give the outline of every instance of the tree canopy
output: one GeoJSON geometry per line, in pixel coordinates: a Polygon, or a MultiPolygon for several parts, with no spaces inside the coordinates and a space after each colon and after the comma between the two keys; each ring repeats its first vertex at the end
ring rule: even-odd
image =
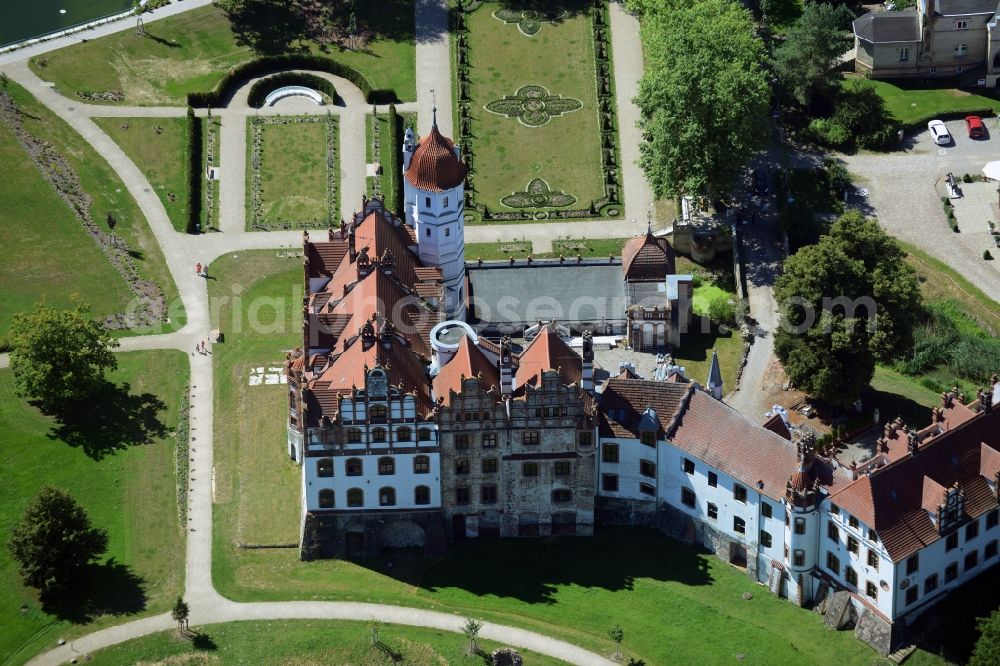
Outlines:
{"type": "Polygon", "coordinates": [[[979,618],[977,623],[980,635],[969,661],[969,666],[994,666],[1000,663],[1000,609],[994,611],[987,617],[979,618]]]}
{"type": "Polygon", "coordinates": [[[841,77],[833,65],[846,48],[845,40],[839,28],[841,20],[840,12],[831,5],[811,2],[805,4],[802,14],[788,31],[784,44],[775,51],[775,69],[783,85],[800,104],[807,107],[820,99],[832,99],[838,89],[841,77]]]}
{"type": "Polygon", "coordinates": [[[57,411],[92,394],[102,384],[104,371],[117,369],[117,362],[112,351],[118,344],[99,322],[94,321],[86,304],[79,302],[72,310],[57,310],[46,307],[44,303],[38,303],[33,312],[15,314],[8,340],[11,348],[10,363],[17,395],[40,402],[48,411],[57,411]]]}
{"type": "Polygon", "coordinates": [[[57,592],[66,588],[76,581],[83,569],[106,550],[108,542],[107,532],[93,527],[86,512],[67,491],[47,485],[29,504],[21,519],[12,528],[8,546],[26,583],[45,593],[57,592]]]}
{"type": "Polygon", "coordinates": [[[904,260],[905,254],[892,237],[887,235],[874,220],[868,220],[853,210],[839,218],[817,244],[804,247],[785,261],[783,273],[776,282],[775,291],[781,312],[781,325],[775,336],[775,351],[793,382],[819,399],[836,404],[846,405],[855,401],[873,376],[876,361],[908,353],[912,346],[914,324],[921,309],[921,297],[914,272],[904,260]]]}
{"type": "Polygon", "coordinates": [[[764,145],[770,94],[764,45],[755,34],[751,13],[732,0],[704,0],[689,7],[661,8],[645,13],[641,26],[646,68],[636,100],[642,115],[641,126],[646,136],[641,146],[641,163],[656,196],[706,192],[712,198],[727,194],[752,152],[764,145]]]}

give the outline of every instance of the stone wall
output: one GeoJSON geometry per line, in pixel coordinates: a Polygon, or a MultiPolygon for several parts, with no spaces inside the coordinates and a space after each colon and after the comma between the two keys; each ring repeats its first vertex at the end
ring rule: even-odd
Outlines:
{"type": "Polygon", "coordinates": [[[306,513],[300,556],[303,560],[334,558],[343,559],[358,559],[378,557],[386,549],[397,548],[422,547],[426,556],[443,555],[447,550],[442,512],[436,509],[426,511],[382,511],[319,513],[306,513]]]}

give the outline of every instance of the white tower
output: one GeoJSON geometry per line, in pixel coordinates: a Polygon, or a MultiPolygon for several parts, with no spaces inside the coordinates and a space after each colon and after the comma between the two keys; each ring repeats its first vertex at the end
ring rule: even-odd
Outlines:
{"type": "Polygon", "coordinates": [[[464,181],[469,167],[462,161],[459,148],[449,139],[441,135],[437,127],[435,107],[431,133],[415,145],[412,128],[406,129],[403,146],[404,210],[406,222],[415,229],[418,241],[420,259],[425,265],[441,267],[445,288],[447,319],[464,320],[466,316],[465,266],[464,247],[464,181]]]}

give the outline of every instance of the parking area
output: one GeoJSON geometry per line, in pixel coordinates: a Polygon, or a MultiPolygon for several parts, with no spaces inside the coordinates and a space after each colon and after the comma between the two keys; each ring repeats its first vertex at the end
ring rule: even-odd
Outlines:
{"type": "MultiPolygon", "coordinates": [[[[886,153],[868,152],[840,156],[856,179],[857,185],[868,190],[868,205],[888,232],[947,263],[994,298],[1000,299],[1000,255],[993,246],[985,219],[963,227],[960,220],[961,233],[954,233],[948,226],[940,198],[944,192],[944,179],[949,172],[960,178],[967,173],[977,176],[988,161],[1000,160],[1000,127],[996,118],[984,119],[986,132],[983,139],[968,138],[964,119],[945,123],[954,140],[947,146],[937,146],[926,129],[905,138],[902,149],[886,153]],[[992,248],[998,261],[983,260],[983,250],[992,248]]],[[[991,188],[996,195],[996,182],[975,187],[977,200],[985,203],[989,197],[982,192],[991,188]]],[[[956,199],[956,208],[964,204],[956,199]]]]}

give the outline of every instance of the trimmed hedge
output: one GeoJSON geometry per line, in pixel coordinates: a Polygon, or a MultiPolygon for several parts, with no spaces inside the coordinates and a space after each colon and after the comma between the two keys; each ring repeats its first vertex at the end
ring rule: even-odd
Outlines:
{"type": "Polygon", "coordinates": [[[301,72],[283,72],[278,74],[262,79],[253,84],[248,94],[248,103],[251,107],[260,108],[264,105],[267,96],[272,92],[280,88],[288,86],[304,86],[328,95],[335,103],[337,99],[337,93],[333,83],[322,77],[313,74],[301,72]]]}
{"type": "Polygon", "coordinates": [[[967,116],[974,115],[982,117],[991,117],[997,115],[992,108],[986,107],[985,108],[975,109],[964,111],[949,111],[928,115],[923,118],[901,125],[905,132],[919,131],[926,128],[927,123],[932,120],[938,119],[943,121],[964,119],[967,116]]]}
{"type": "Polygon", "coordinates": [[[374,89],[364,75],[352,68],[326,57],[309,54],[287,54],[283,55],[259,57],[240,64],[229,71],[217,84],[212,91],[189,93],[187,99],[189,106],[198,107],[221,106],[223,101],[238,87],[253,78],[290,69],[309,69],[326,72],[347,79],[357,86],[365,96],[368,103],[383,104],[399,101],[395,91],[390,89],[374,89]]]}
{"type": "Polygon", "coordinates": [[[389,128],[392,133],[391,152],[388,165],[384,165],[384,171],[388,169],[389,180],[388,184],[388,192],[384,193],[387,199],[386,204],[390,209],[401,213],[404,209],[403,203],[404,193],[401,157],[404,130],[402,117],[398,114],[394,104],[390,104],[388,114],[389,128]]]}
{"type": "Polygon", "coordinates": [[[188,220],[186,229],[187,233],[193,234],[201,232],[202,186],[202,142],[201,119],[195,116],[193,108],[189,105],[187,115],[187,147],[188,169],[188,220]]]}

